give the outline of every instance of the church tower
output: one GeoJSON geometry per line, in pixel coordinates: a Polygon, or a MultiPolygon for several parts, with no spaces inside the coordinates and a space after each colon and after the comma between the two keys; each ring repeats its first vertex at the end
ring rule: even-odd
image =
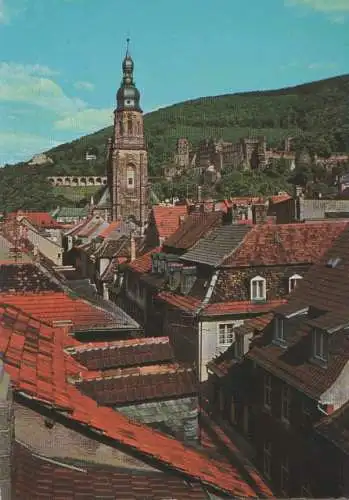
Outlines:
{"type": "Polygon", "coordinates": [[[117,106],[114,112],[114,129],[109,152],[108,184],[110,189],[111,209],[111,217],[113,221],[120,219],[130,219],[137,223],[143,231],[148,215],[148,166],[147,151],[145,143],[143,123],[143,114],[140,105],[140,94],[135,85],[133,77],[134,64],[129,52],[129,39],[127,39],[127,50],[122,65],[123,76],[121,84],[116,96],[117,106]]]}

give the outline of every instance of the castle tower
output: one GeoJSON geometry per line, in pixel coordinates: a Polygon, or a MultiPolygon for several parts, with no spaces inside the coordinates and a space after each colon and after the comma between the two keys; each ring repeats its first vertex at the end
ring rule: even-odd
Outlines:
{"type": "Polygon", "coordinates": [[[143,229],[148,216],[148,164],[143,125],[143,116],[140,104],[140,94],[135,85],[133,77],[134,64],[129,52],[129,39],[127,39],[127,51],[122,64],[123,76],[121,84],[116,96],[117,106],[114,112],[114,131],[110,147],[108,181],[110,191],[111,207],[111,217],[113,221],[120,219],[130,219],[134,221],[143,229]]]}

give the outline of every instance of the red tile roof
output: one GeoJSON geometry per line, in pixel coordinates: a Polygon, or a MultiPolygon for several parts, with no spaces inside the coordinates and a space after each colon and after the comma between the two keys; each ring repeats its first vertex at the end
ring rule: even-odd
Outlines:
{"type": "Polygon", "coordinates": [[[183,368],[175,363],[170,364],[143,366],[93,372],[83,373],[81,379],[76,382],[79,389],[84,393],[90,396],[100,404],[106,406],[123,405],[136,402],[140,403],[156,399],[169,399],[193,395],[197,393],[197,382],[195,374],[191,368],[183,368]]]}
{"type": "MultiPolygon", "coordinates": [[[[220,315],[258,313],[267,312],[287,302],[286,300],[280,299],[258,304],[250,301],[233,301],[210,303],[204,306],[201,310],[201,314],[209,316],[220,315]]],[[[157,296],[157,298],[165,302],[169,305],[184,310],[194,312],[195,310],[199,310],[202,305],[202,301],[193,297],[176,294],[166,291],[162,291],[157,296]]]]}
{"type": "Polygon", "coordinates": [[[256,493],[233,467],[216,460],[211,460],[199,452],[189,448],[177,440],[141,424],[130,420],[118,412],[105,407],[101,407],[89,397],[84,395],[74,386],[67,382],[68,376],[76,377],[78,372],[83,372],[84,368],[63,351],[62,329],[55,329],[40,325],[37,330],[28,331],[12,325],[7,326],[3,316],[0,322],[0,345],[6,369],[11,377],[14,389],[35,399],[50,403],[57,409],[66,409],[65,418],[88,426],[113,441],[151,458],[166,467],[167,466],[180,472],[193,479],[239,497],[257,497],[256,493]]]}
{"type": "Polygon", "coordinates": [[[287,264],[304,263],[315,263],[331,245],[347,226],[347,222],[322,222],[320,223],[304,223],[273,225],[266,224],[254,226],[252,230],[248,232],[240,246],[230,255],[226,259],[223,264],[224,266],[235,267],[246,266],[287,264]]]}
{"type": "Polygon", "coordinates": [[[177,231],[173,233],[170,237],[165,240],[164,247],[173,248],[180,250],[187,250],[193,246],[196,242],[210,231],[222,224],[222,212],[215,212],[193,213],[187,217],[185,221],[180,226],[177,231]]]}
{"type": "Polygon", "coordinates": [[[99,235],[99,237],[104,238],[108,238],[112,232],[116,230],[121,224],[121,222],[119,219],[118,221],[114,221],[110,223],[108,227],[101,231],[101,232],[99,235]]]}
{"type": "Polygon", "coordinates": [[[159,237],[163,238],[167,238],[177,230],[180,224],[180,216],[187,216],[187,207],[184,205],[177,205],[175,206],[166,207],[158,206],[154,206],[152,209],[156,227],[159,237]]]}
{"type": "Polygon", "coordinates": [[[166,303],[175,307],[189,311],[193,311],[197,309],[200,305],[201,301],[193,297],[180,295],[165,291],[161,291],[157,296],[157,298],[166,302],[166,303]]]}
{"type": "Polygon", "coordinates": [[[128,264],[128,268],[132,270],[133,271],[140,273],[148,273],[152,268],[152,260],[151,255],[157,253],[161,251],[161,247],[157,247],[139,257],[133,261],[128,264]]]}
{"type": "Polygon", "coordinates": [[[42,500],[105,499],[142,500],[148,499],[157,500],[168,498],[182,500],[207,500],[208,496],[203,487],[198,482],[183,481],[182,477],[177,477],[170,473],[162,473],[150,471],[139,471],[135,472],[128,468],[85,463],[81,465],[73,467],[58,460],[53,461],[35,453],[21,444],[15,442],[13,457],[14,470],[12,480],[13,498],[19,500],[38,499],[42,500]]]}
{"type": "Polygon", "coordinates": [[[270,197],[271,202],[274,204],[287,200],[291,199],[293,197],[286,193],[281,193],[283,194],[274,195],[270,197]]]}
{"type": "Polygon", "coordinates": [[[73,328],[85,327],[90,328],[97,326],[110,326],[114,325],[116,321],[111,313],[99,308],[80,298],[72,298],[64,293],[58,293],[44,292],[39,294],[35,293],[19,294],[1,294],[0,299],[2,303],[13,305],[31,315],[35,318],[51,323],[62,321],[71,321],[73,328]]]}
{"type": "Polygon", "coordinates": [[[224,315],[232,313],[239,313],[243,314],[267,312],[287,302],[288,301],[280,299],[278,300],[274,300],[263,303],[254,303],[250,301],[232,301],[213,303],[209,304],[204,308],[203,313],[206,315],[224,315]]]}
{"type": "Polygon", "coordinates": [[[49,228],[60,228],[61,226],[49,213],[45,212],[32,212],[18,211],[17,213],[9,214],[15,216],[20,217],[24,217],[36,227],[49,228]]]}
{"type": "Polygon", "coordinates": [[[97,346],[92,345],[81,345],[69,351],[77,361],[85,366],[90,370],[100,370],[133,366],[140,366],[145,364],[167,362],[174,359],[174,354],[168,337],[149,337],[143,338],[132,339],[103,343],[97,346]]]}

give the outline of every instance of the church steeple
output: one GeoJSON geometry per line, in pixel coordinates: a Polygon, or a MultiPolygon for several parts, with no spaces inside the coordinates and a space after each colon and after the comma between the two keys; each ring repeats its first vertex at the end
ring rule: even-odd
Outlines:
{"type": "Polygon", "coordinates": [[[129,50],[129,43],[131,39],[127,38],[127,43],[126,54],[122,64],[123,78],[119,89],[117,93],[117,111],[135,111],[142,112],[140,105],[140,94],[138,90],[135,85],[134,78],[133,80],[134,63],[129,50]]]}

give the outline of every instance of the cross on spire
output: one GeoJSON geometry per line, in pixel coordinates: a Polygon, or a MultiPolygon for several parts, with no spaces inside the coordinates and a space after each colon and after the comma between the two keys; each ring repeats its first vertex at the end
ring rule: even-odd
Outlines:
{"type": "Polygon", "coordinates": [[[130,55],[129,54],[129,46],[130,40],[129,35],[126,39],[126,56],[130,55]]]}

